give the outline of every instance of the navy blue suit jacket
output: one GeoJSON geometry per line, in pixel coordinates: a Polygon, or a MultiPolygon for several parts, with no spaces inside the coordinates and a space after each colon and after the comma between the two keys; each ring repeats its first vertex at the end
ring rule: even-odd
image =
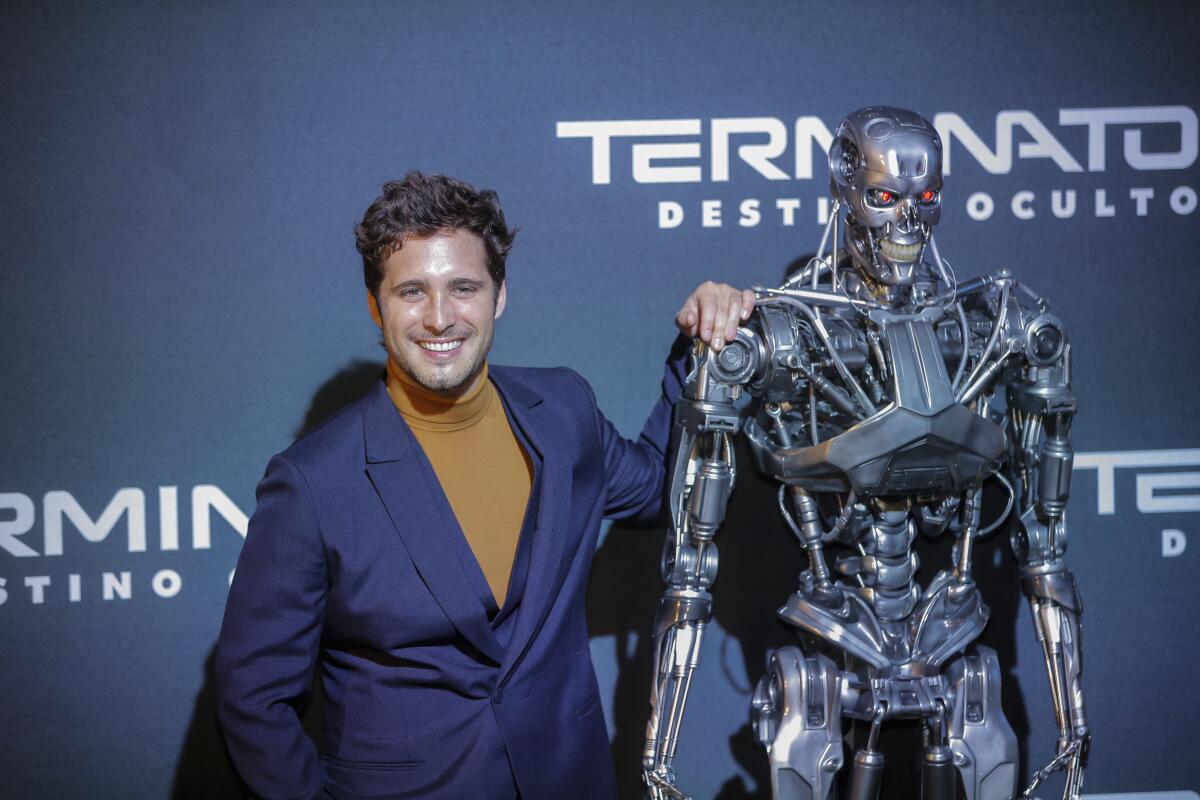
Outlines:
{"type": "Polygon", "coordinates": [[[231,588],[216,655],[217,712],[233,759],[248,787],[265,798],[512,798],[514,778],[523,800],[614,797],[616,792],[607,735],[589,650],[584,595],[602,518],[652,518],[660,508],[672,406],[682,381],[682,349],[677,343],[659,399],[638,442],[623,439],[598,410],[590,386],[572,370],[492,367],[489,372],[519,433],[532,449],[538,506],[526,581],[507,647],[501,646],[459,557],[461,532],[430,464],[380,382],[370,393],[272,459],[257,492],[257,502],[231,588]],[[325,695],[323,751],[320,755],[301,729],[296,710],[305,697],[319,662],[325,695]]]}

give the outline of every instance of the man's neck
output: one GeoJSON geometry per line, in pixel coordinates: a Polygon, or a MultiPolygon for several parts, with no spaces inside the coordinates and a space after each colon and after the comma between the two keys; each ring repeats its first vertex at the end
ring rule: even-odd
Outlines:
{"type": "Polygon", "coordinates": [[[480,418],[487,408],[493,392],[488,381],[488,372],[486,362],[478,373],[463,389],[450,392],[438,392],[422,385],[389,360],[387,367],[387,390],[394,404],[410,423],[416,422],[422,425],[440,429],[446,427],[455,428],[470,424],[480,418]]]}

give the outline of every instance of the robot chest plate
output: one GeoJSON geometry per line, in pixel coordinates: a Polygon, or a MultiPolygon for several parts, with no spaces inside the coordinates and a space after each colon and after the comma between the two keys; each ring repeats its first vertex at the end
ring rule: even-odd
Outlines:
{"type": "Polygon", "coordinates": [[[761,428],[748,422],[746,431],[760,469],[784,483],[804,486],[812,491],[856,491],[861,497],[956,492],[981,482],[1003,452],[1006,440],[1000,427],[955,401],[950,379],[932,327],[922,319],[890,322],[884,329],[892,368],[890,391],[891,402],[871,417],[813,446],[782,448],[774,446],[761,428]]]}

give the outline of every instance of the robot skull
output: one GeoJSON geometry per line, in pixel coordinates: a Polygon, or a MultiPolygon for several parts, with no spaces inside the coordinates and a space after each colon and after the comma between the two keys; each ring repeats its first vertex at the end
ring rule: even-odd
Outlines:
{"type": "Polygon", "coordinates": [[[932,124],[914,112],[891,107],[868,107],[851,113],[840,124],[829,153],[832,192],[848,210],[845,243],[858,270],[873,281],[891,286],[911,285],[931,231],[940,218],[942,181],[942,148],[940,138],[932,124]]]}

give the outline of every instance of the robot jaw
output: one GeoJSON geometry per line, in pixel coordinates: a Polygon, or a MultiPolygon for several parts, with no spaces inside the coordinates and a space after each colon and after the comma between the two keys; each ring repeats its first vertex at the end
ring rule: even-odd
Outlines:
{"type": "Polygon", "coordinates": [[[895,287],[912,286],[917,276],[917,267],[921,262],[928,243],[932,225],[917,221],[906,225],[889,222],[874,228],[852,223],[848,225],[845,239],[847,248],[857,269],[872,283],[895,287]]]}

